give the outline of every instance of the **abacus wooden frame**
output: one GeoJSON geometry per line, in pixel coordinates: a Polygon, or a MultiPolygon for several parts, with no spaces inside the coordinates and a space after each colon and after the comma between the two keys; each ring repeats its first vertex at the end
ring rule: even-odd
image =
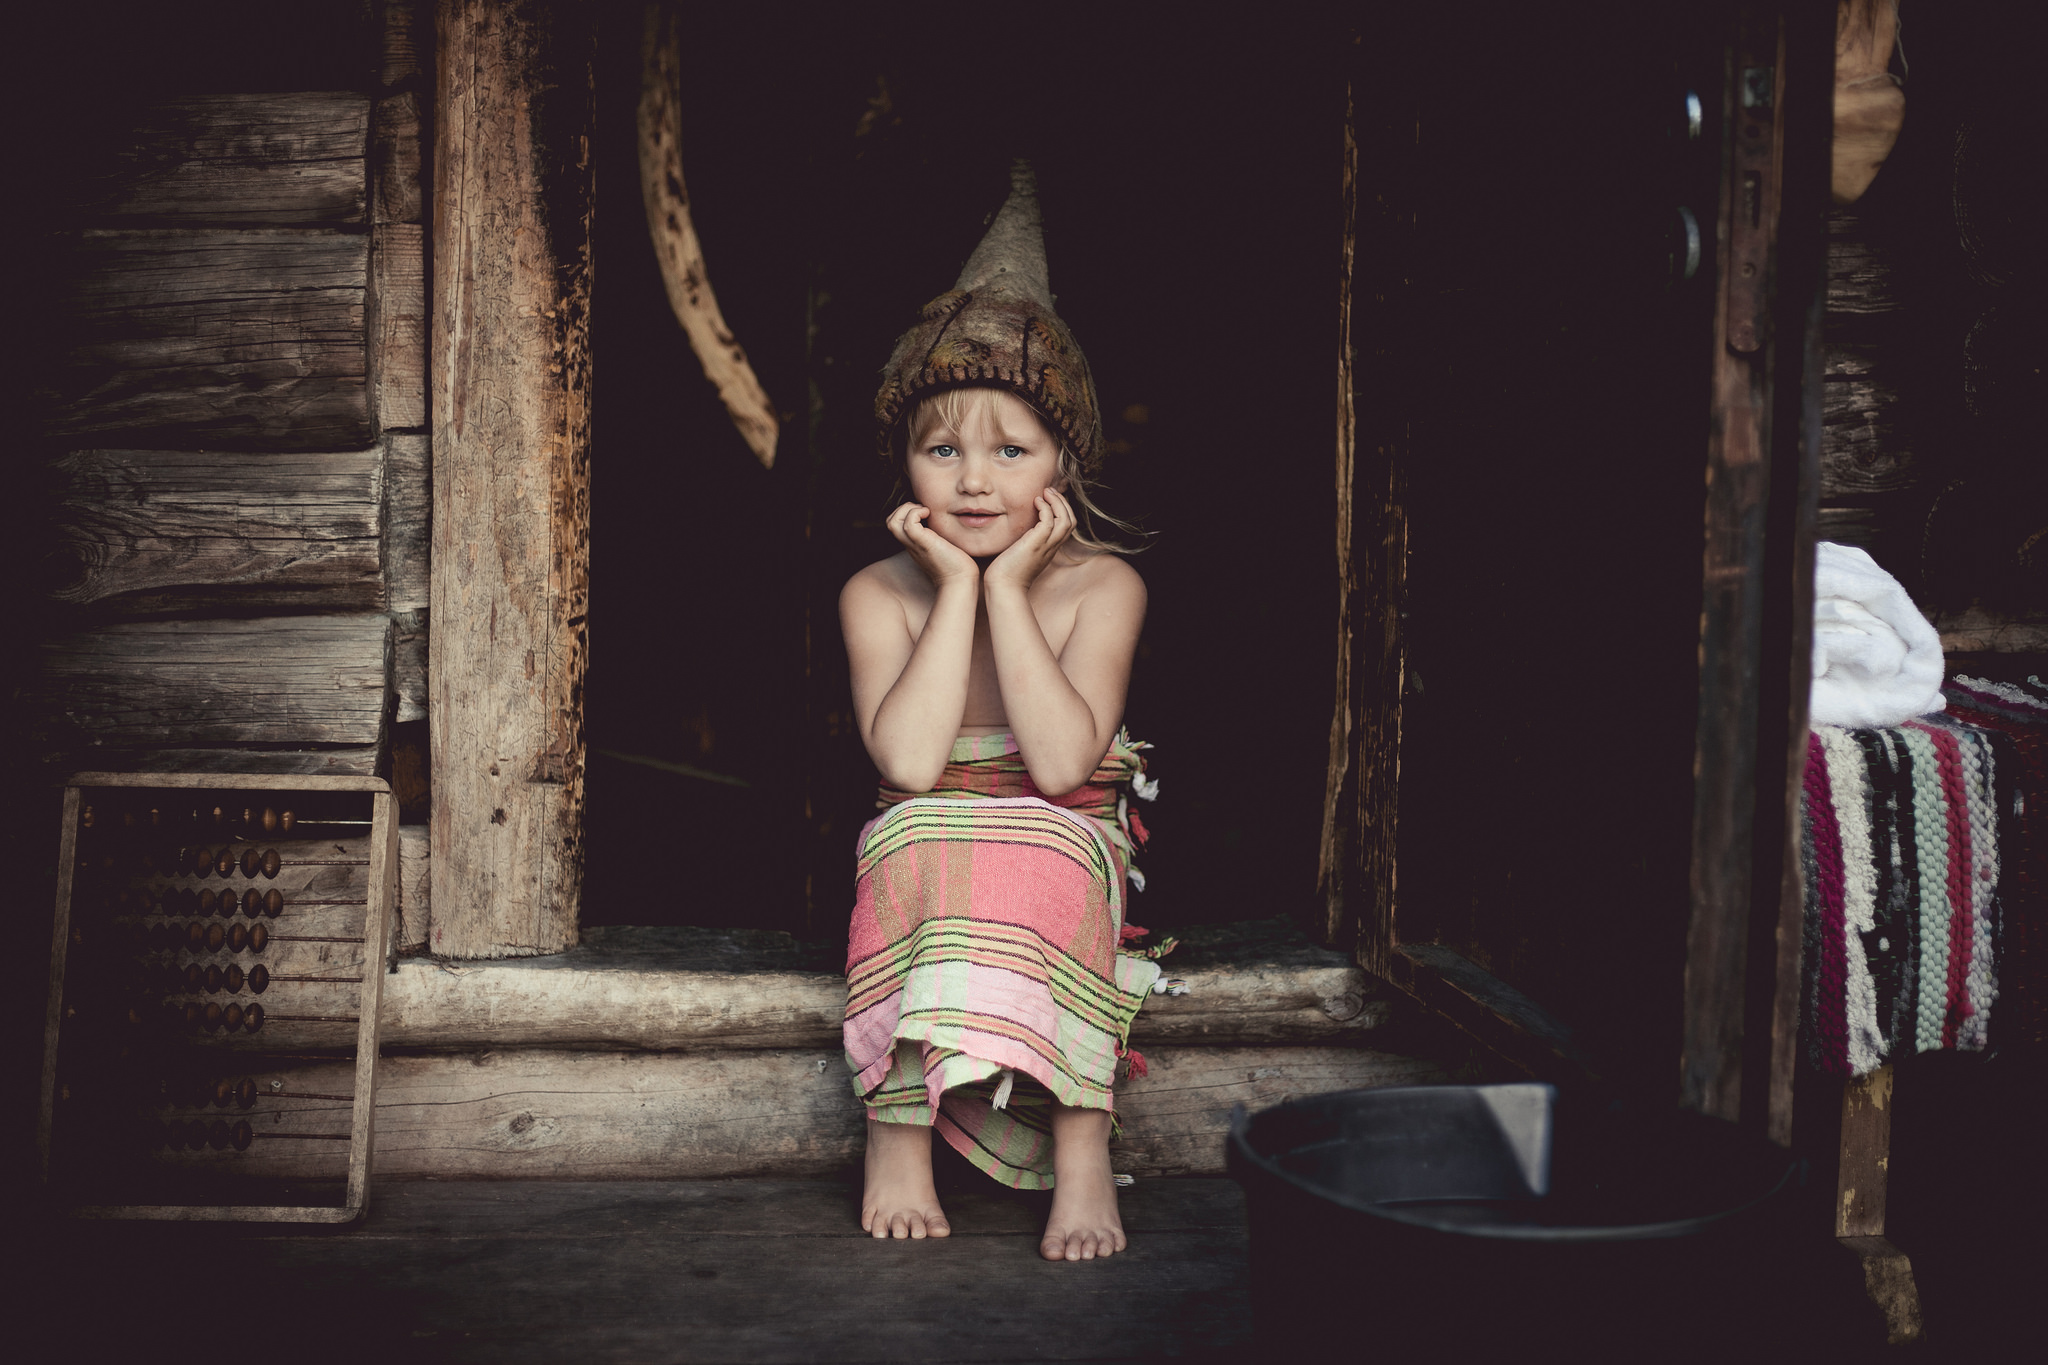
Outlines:
{"type": "Polygon", "coordinates": [[[370,856],[352,1118],[345,1198],[341,1206],[245,1205],[78,1205],[68,1211],[81,1218],[342,1224],[356,1221],[366,1209],[373,1140],[376,1067],[379,1050],[379,1020],[383,978],[391,967],[393,910],[398,859],[398,810],[388,785],[383,779],[351,776],[86,772],[74,775],[64,785],[62,820],[38,1132],[38,1179],[47,1188],[59,1042],[82,791],[104,788],[358,792],[371,794],[370,856]],[[372,944],[384,944],[382,953],[369,951],[372,944]]]}

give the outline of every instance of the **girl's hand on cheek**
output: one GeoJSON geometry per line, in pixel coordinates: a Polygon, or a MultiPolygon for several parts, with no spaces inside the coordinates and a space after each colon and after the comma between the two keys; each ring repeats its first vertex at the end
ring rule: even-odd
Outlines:
{"type": "Polygon", "coordinates": [[[919,567],[937,587],[952,581],[974,581],[979,571],[972,557],[933,531],[925,524],[930,514],[929,508],[914,502],[906,502],[892,512],[886,523],[893,537],[906,547],[919,567]]]}
{"type": "Polygon", "coordinates": [[[1035,500],[1037,522],[990,564],[983,576],[984,583],[1028,588],[1052,561],[1060,547],[1074,531],[1076,522],[1071,506],[1060,492],[1049,489],[1035,500]]]}

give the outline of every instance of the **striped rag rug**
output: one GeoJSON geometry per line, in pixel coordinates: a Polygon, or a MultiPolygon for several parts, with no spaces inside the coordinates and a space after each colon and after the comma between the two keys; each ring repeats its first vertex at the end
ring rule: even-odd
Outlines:
{"type": "Polygon", "coordinates": [[[1940,1049],[1980,1051],[1992,1042],[1993,1005],[1999,1005],[1999,1038],[2037,1037],[2040,1029],[2040,992],[2031,965],[2039,958],[2044,880],[2041,801],[2048,800],[2048,688],[1958,676],[1945,687],[1946,710],[1896,727],[1865,729],[1815,726],[1809,739],[1801,808],[1806,895],[1802,994],[1805,1041],[1811,1061],[1825,1074],[1865,1075],[1896,1055],[1940,1049]]]}
{"type": "Polygon", "coordinates": [[[1113,1084],[1132,1021],[1158,976],[1160,947],[1141,954],[1123,949],[1124,940],[1144,933],[1125,924],[1125,880],[1144,884],[1129,859],[1146,834],[1129,797],[1151,798],[1157,786],[1143,778],[1142,748],[1120,733],[1087,785],[1061,797],[1045,797],[1030,780],[1012,734],[959,737],[939,783],[928,794],[881,789],[878,815],[860,834],[855,905],[849,936],[844,1042],[856,1089],[876,1121],[930,1124],[976,1167],[1016,1189],[1051,1188],[1050,1102],[1113,1111],[1113,1084]]]}

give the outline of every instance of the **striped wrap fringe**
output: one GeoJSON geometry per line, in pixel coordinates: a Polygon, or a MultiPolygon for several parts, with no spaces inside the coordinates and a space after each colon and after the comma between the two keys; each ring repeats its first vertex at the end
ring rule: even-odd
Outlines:
{"type": "Polygon", "coordinates": [[[2014,1021],[2020,1034],[2038,1041],[2041,993],[2034,982],[2044,887],[2041,817],[2027,813],[2026,790],[2048,790],[2048,687],[1958,678],[1946,689],[1946,712],[1885,729],[1813,728],[1801,796],[1802,861],[1806,890],[1802,995],[1805,1045],[1811,1062],[1825,1074],[1865,1075],[1897,1055],[1941,1049],[1980,1051],[1993,1043],[1993,1007],[2008,993],[2026,1004],[2014,1021]],[[2013,971],[2013,948],[2025,947],[2029,970],[2013,971]]]}

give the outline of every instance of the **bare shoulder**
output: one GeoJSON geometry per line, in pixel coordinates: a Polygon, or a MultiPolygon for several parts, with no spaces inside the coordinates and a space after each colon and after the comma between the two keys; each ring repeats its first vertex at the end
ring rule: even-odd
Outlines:
{"type": "Polygon", "coordinates": [[[1104,552],[1094,552],[1079,557],[1071,564],[1071,590],[1077,598],[1092,603],[1104,603],[1142,611],[1147,601],[1147,588],[1138,571],[1121,555],[1104,552]]]}
{"type": "Polygon", "coordinates": [[[889,601],[908,603],[930,595],[930,583],[906,551],[886,559],[874,562],[855,573],[842,588],[841,605],[865,605],[889,601]]]}

